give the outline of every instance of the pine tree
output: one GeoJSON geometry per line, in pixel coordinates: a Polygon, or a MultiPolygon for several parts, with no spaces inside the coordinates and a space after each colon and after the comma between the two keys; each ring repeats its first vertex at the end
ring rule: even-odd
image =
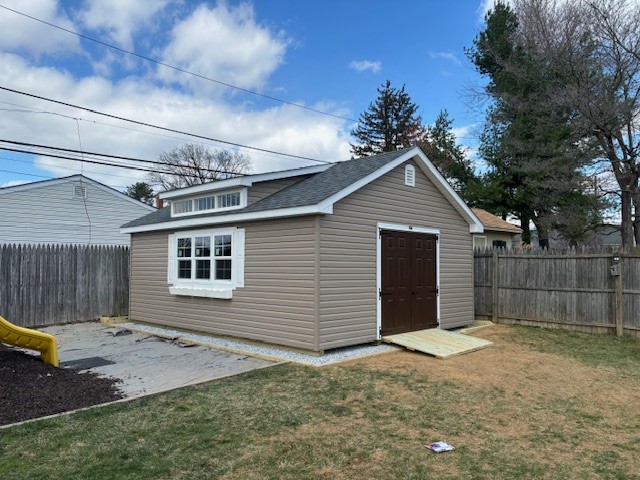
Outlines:
{"type": "Polygon", "coordinates": [[[152,205],[154,200],[155,194],[152,187],[148,183],[144,182],[136,182],[126,188],[125,194],[131,197],[147,204],[152,205]]]}
{"type": "Polygon", "coordinates": [[[418,108],[405,90],[404,84],[400,89],[394,89],[388,79],[381,87],[377,89],[379,95],[377,99],[369,105],[368,110],[361,114],[357,128],[351,131],[351,135],[357,139],[358,144],[351,144],[352,156],[357,157],[370,156],[378,153],[396,150],[414,145],[424,136],[424,130],[421,117],[417,113],[418,108]]]}
{"type": "Polygon", "coordinates": [[[452,130],[453,121],[449,118],[447,110],[443,110],[438,115],[433,126],[427,126],[423,139],[419,140],[418,145],[433,164],[467,203],[475,204],[475,190],[470,184],[476,181],[471,162],[466,153],[464,148],[457,144],[455,135],[452,130]]]}

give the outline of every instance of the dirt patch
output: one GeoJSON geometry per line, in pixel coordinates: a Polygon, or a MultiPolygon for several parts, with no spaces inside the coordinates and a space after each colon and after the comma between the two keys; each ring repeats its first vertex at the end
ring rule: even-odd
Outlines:
{"type": "Polygon", "coordinates": [[[44,362],[39,358],[0,344],[0,425],[4,425],[90,406],[123,398],[117,389],[116,380],[99,377],[91,373],[82,373],[74,369],[57,368],[44,362]]]}

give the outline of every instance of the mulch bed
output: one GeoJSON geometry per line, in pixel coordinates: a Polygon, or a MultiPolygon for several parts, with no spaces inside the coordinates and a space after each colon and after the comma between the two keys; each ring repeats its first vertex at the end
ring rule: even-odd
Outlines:
{"type": "Polygon", "coordinates": [[[37,356],[27,354],[0,344],[0,426],[90,406],[123,398],[116,385],[117,380],[101,378],[92,373],[86,372],[81,373],[76,369],[57,368],[44,362],[37,356]]]}

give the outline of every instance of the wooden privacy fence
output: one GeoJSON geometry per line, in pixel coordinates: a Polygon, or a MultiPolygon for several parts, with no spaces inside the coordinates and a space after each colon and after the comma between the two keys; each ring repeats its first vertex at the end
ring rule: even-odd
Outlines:
{"type": "Polygon", "coordinates": [[[16,325],[27,327],[49,325],[95,319],[102,315],[127,315],[129,299],[129,251],[128,247],[67,245],[2,245],[0,249],[0,315],[16,325]]]}
{"type": "Polygon", "coordinates": [[[476,251],[474,274],[476,316],[501,323],[516,323],[528,325],[564,326],[571,329],[603,333],[615,331],[619,335],[625,333],[640,337],[640,253],[627,253],[599,250],[531,251],[497,250],[476,251]],[[611,267],[617,263],[614,257],[618,257],[617,265],[612,273],[611,267]]]}

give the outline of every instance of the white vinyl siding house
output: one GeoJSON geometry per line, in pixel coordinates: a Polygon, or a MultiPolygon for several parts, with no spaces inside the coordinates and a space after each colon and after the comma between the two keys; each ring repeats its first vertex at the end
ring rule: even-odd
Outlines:
{"type": "Polygon", "coordinates": [[[120,232],[120,226],[124,223],[152,212],[155,208],[131,198],[111,188],[83,176],[76,175],[69,177],[21,185],[0,189],[0,244],[71,244],[94,245],[129,245],[131,236],[120,232]]]}

